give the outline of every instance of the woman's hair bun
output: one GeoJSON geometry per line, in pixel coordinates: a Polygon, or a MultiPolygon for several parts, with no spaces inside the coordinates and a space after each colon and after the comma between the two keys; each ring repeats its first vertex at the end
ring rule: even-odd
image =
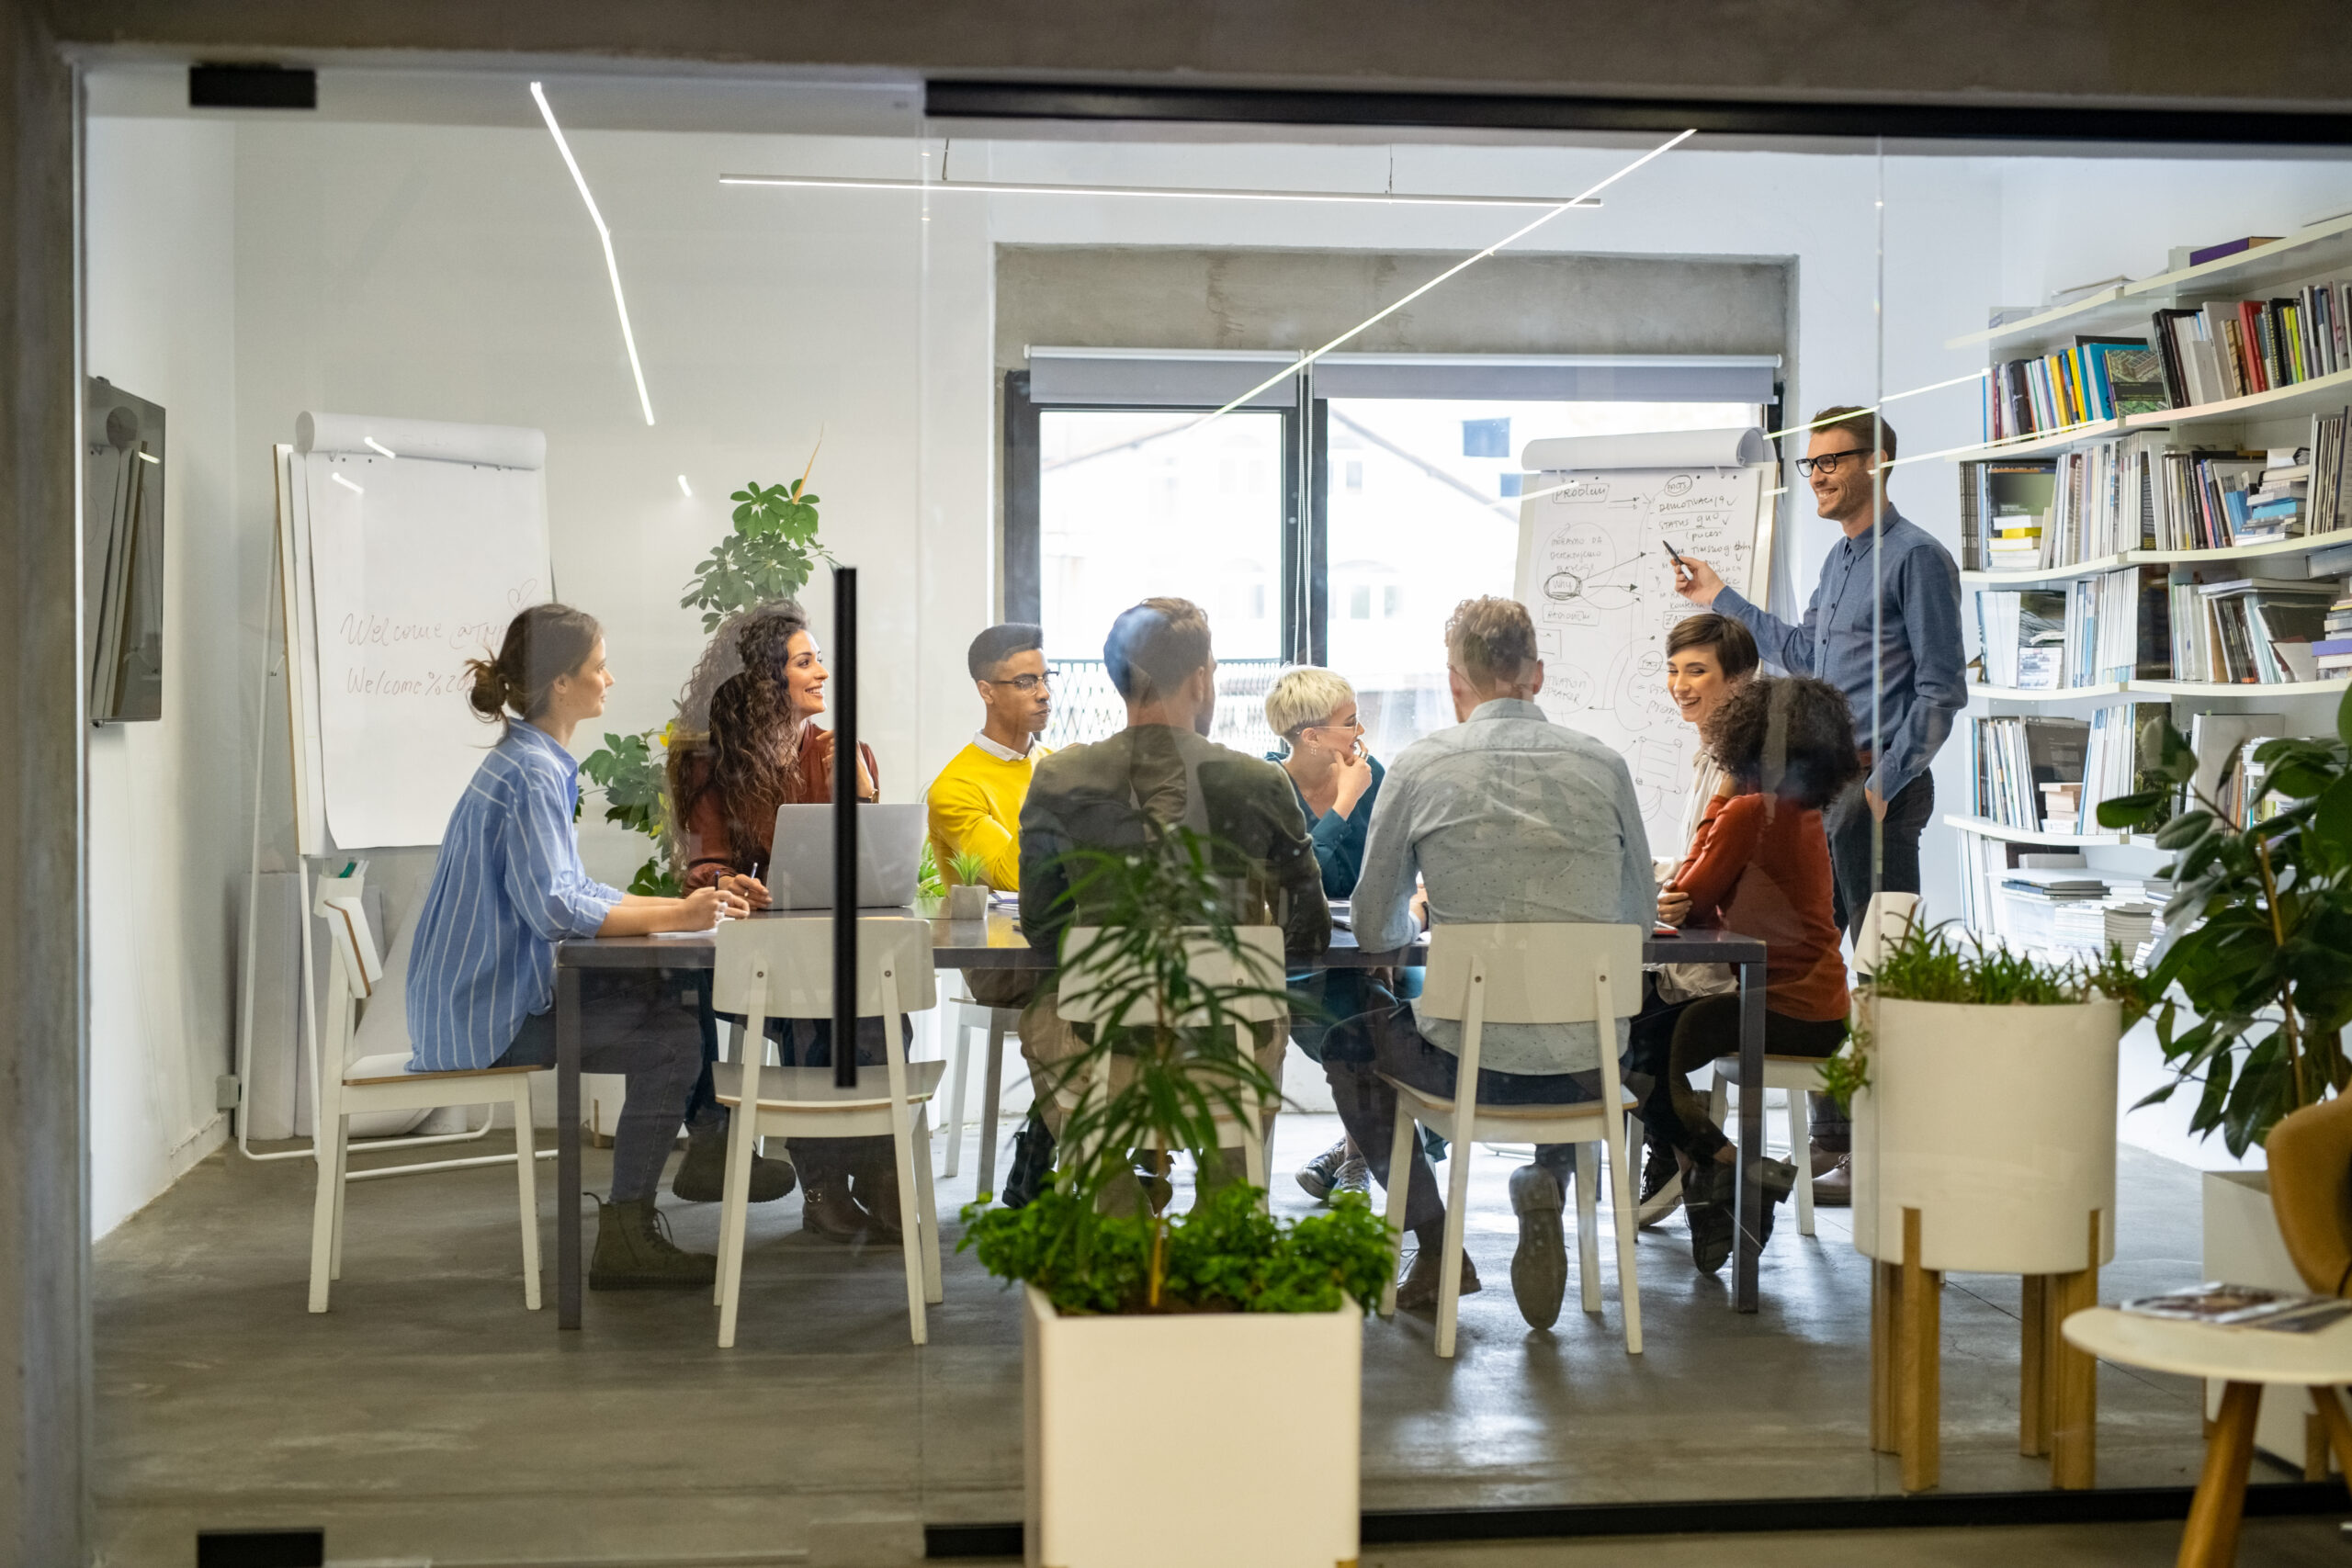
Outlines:
{"type": "Polygon", "coordinates": [[[472,709],[481,717],[493,720],[502,716],[508,705],[508,692],[504,679],[492,660],[484,659],[469,659],[464,662],[469,678],[468,701],[472,709]]]}

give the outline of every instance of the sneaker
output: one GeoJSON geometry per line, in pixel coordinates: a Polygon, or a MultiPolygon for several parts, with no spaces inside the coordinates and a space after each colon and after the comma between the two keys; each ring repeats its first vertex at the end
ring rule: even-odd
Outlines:
{"type": "Polygon", "coordinates": [[[1347,1143],[1344,1139],[1310,1160],[1294,1174],[1297,1184],[1317,1202],[1326,1202],[1337,1183],[1339,1173],[1346,1161],[1347,1143]]]}
{"type": "Polygon", "coordinates": [[[708,1255],[688,1253],[675,1247],[668,1237],[666,1218],[660,1213],[652,1197],[628,1202],[598,1202],[598,1229],[588,1274],[588,1287],[593,1291],[673,1289],[710,1289],[716,1280],[717,1258],[708,1255]]]}
{"type": "Polygon", "coordinates": [[[1734,1167],[1710,1159],[1696,1163],[1682,1179],[1682,1190],[1694,1264],[1703,1273],[1712,1275],[1719,1272],[1733,1251],[1736,1225],[1731,1206],[1736,1180],[1734,1167]]]}
{"type": "MultiPolygon", "coordinates": [[[[1439,1254],[1426,1248],[1417,1253],[1412,1265],[1398,1289],[1395,1306],[1400,1311],[1419,1314],[1434,1312],[1438,1300],[1442,1275],[1439,1254]]],[[[1464,1297],[1483,1290],[1474,1265],[1466,1251],[1462,1256],[1459,1294],[1464,1297]]]]}
{"type": "Polygon", "coordinates": [[[1344,1161],[1338,1168],[1330,1189],[1330,1196],[1351,1194],[1370,1198],[1371,1181],[1367,1162],[1360,1156],[1344,1161]]]}
{"type": "Polygon", "coordinates": [[[1683,1202],[1683,1183],[1679,1163],[1671,1147],[1652,1144],[1647,1150],[1636,1217],[1639,1226],[1652,1226],[1661,1223],[1677,1210],[1683,1202]]]}
{"type": "Polygon", "coordinates": [[[1834,1155],[1826,1150],[1813,1149],[1810,1153],[1814,1170],[1813,1201],[1816,1207],[1848,1207],[1851,1205],[1852,1173],[1850,1154],[1834,1155]]]}
{"type": "MultiPolygon", "coordinates": [[[[684,1201],[718,1202],[723,1199],[729,1136],[725,1121],[702,1131],[690,1131],[686,1153],[672,1183],[673,1194],[684,1201]]],[[[797,1171],[789,1159],[753,1155],[748,1195],[751,1202],[768,1202],[787,1196],[797,1185],[797,1171]]]]}
{"type": "Polygon", "coordinates": [[[1514,1169],[1508,1183],[1511,1202],[1519,1220],[1520,1239],[1511,1265],[1512,1290],[1522,1315],[1531,1327],[1548,1330],[1558,1318],[1566,1286],[1566,1266],[1562,1221],[1565,1195],[1560,1183],[1549,1169],[1532,1165],[1514,1169]]]}
{"type": "Polygon", "coordinates": [[[1034,1108],[1014,1138],[1012,1156],[999,1199],[1008,1209],[1023,1207],[1039,1194],[1051,1176],[1055,1155],[1055,1140],[1037,1111],[1034,1108]]]}

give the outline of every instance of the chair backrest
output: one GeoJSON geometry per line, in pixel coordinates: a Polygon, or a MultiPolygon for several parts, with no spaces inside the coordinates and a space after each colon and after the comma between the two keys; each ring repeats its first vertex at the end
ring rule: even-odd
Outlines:
{"type": "Polygon", "coordinates": [[[1597,975],[1607,975],[1611,1019],[1629,1018],[1641,1010],[1643,926],[1549,921],[1544,923],[1443,924],[1431,928],[1425,985],[1416,1009],[1437,1019],[1462,1020],[1473,959],[1482,962],[1486,977],[1483,1017],[1487,1024],[1598,1022],[1597,975]]]}
{"type": "Polygon", "coordinates": [[[368,998],[384,976],[384,966],[361,900],[356,895],[321,894],[314,912],[325,921],[338,971],[350,996],[356,1000],[368,998]]]}
{"type": "MultiPolygon", "coordinates": [[[[717,929],[712,1005],[719,1011],[749,1014],[758,998],[754,969],[763,964],[769,974],[767,992],[758,1010],[769,1018],[830,1018],[833,1011],[831,916],[776,917],[723,921],[717,929]]],[[[902,1012],[926,1011],[938,1002],[930,921],[902,917],[872,917],[857,919],[859,976],[855,1011],[858,1017],[876,1017],[886,1012],[881,976],[888,968],[896,979],[898,1010],[902,1012]]]]}
{"type": "MultiPolygon", "coordinates": [[[[1186,931],[1185,942],[1189,973],[1195,981],[1209,987],[1249,987],[1261,993],[1229,998],[1223,1006],[1228,1021],[1255,1023],[1273,1020],[1285,1014],[1283,934],[1279,927],[1245,926],[1237,928],[1239,953],[1227,950],[1206,927],[1186,931]]],[[[1069,1023],[1106,1022],[1116,998],[1103,989],[1102,974],[1086,957],[1108,928],[1072,927],[1064,933],[1057,1004],[1058,1015],[1069,1023]]],[[[1207,1021],[1199,1009],[1177,1021],[1179,1027],[1198,1027],[1207,1021]]],[[[1147,1023],[1150,1020],[1130,1016],[1127,1024],[1147,1023]]]]}
{"type": "Polygon", "coordinates": [[[2265,1144],[2274,1213],[2286,1250],[2311,1291],[2332,1294],[2352,1287],[2352,1100],[2340,1096],[2289,1114],[2273,1127],[2265,1144]]]}
{"type": "Polygon", "coordinates": [[[1874,975],[1881,964],[1882,953],[1885,945],[1900,943],[1917,919],[1921,897],[1916,894],[1883,890],[1872,895],[1854,941],[1855,972],[1863,975],[1874,975]]]}

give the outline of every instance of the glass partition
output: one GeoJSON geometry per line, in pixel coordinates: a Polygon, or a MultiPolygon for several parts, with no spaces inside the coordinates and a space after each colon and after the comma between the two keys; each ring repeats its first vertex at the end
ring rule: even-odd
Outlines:
{"type": "MultiPolygon", "coordinates": [[[[2183,1378],[2069,1359],[2059,1315],[2257,1267],[2199,1250],[2242,1162],[2189,1126],[2197,1093],[2123,1114],[2169,1073],[2146,1024],[2052,1090],[2036,1065],[1957,1071],[1981,1112],[1905,1078],[1906,1040],[2007,1051],[2015,1015],[1904,1022],[1863,912],[1877,893],[1917,894],[1920,926],[2048,964],[2156,955],[2167,858],[2098,807],[2150,782],[2139,739],[2170,718],[2241,816],[2265,811],[2250,737],[2327,734],[2339,696],[2344,344],[2344,164],[2334,158],[1734,139],[927,123],[908,89],[813,85],[740,126],[685,84],[382,76],[400,114],[284,120],[190,114],[153,71],[93,76],[86,176],[89,370],[169,415],[160,719],[90,739],[92,877],[142,896],[92,908],[92,1030],[93,1122],[104,1534],[128,1556],[198,1524],[332,1516],[339,1555],[464,1555],[519,1496],[550,1521],[533,1552],[854,1553],[888,1541],[1017,1552],[1038,1427],[1024,1419],[1024,1298],[956,1243],[1051,1175],[1065,1051],[1040,840],[1121,847],[1120,811],[1217,830],[1279,891],[1287,1000],[1259,1044],[1284,1106],[1256,1132],[1270,1214],[1286,1225],[1407,1190],[1397,1311],[1363,1323],[1360,1427],[1264,1465],[1305,1498],[1359,1457],[1365,1512],[1679,1504],[2186,1485],[2200,1454],[2199,1389],[2183,1378]],[[908,1026],[943,1249],[916,1340],[890,1144],[775,1132],[750,1167],[740,1291],[596,1289],[721,1247],[724,1130],[709,1091],[740,1093],[746,995],[713,955],[818,874],[808,809],[834,795],[831,728],[854,677],[884,904],[937,917],[938,988],[908,1026]],[[1543,973],[1589,974],[1608,925],[1642,951],[1609,998],[1481,1026],[1482,1120],[1401,1141],[1392,1080],[1442,1101],[1464,1059],[1468,931],[1560,928],[1543,973]],[[576,1015],[587,1053],[580,1166],[537,1162],[543,1306],[525,1309],[511,1112],[375,1106],[412,1068],[531,1067],[538,1148],[559,1134],[554,1040],[576,1015]],[[2082,1238],[2083,1259],[1966,1251],[1951,1214],[2040,1202],[2082,1238]],[[312,1224],[340,1087],[356,1113],[341,1237],[312,1224]],[[1892,1369],[1902,1335],[1940,1346],[1939,1445],[1892,1369]],[[512,616],[555,598],[594,617],[532,634],[579,655],[500,658],[512,616]],[[459,871],[527,863],[546,920],[459,871]],[[858,646],[837,635],[832,566],[858,569],[858,646]],[[1151,728],[1186,767],[1146,777],[1127,730],[1151,728]],[[2035,1160],[2090,1174],[2039,1200],[2018,1184],[2035,1160]],[[591,1193],[566,1259],[564,1187],[591,1193]],[[1166,627],[1191,664],[1152,675],[1166,627]],[[1464,1273],[1444,1301],[1448,1213],[1464,1273]]],[[[1142,1192],[1182,1215],[1216,1181],[1142,1149],[1142,1192]]],[[[762,1073],[830,1065],[812,1019],[785,1021],[762,1073]]],[[[2300,1425],[2263,1434],[2262,1482],[2301,1470],[2300,1425]]]]}

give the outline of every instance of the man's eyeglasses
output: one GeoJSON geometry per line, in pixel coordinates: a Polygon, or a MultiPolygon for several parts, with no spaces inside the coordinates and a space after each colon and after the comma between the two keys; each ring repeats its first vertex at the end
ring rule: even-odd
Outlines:
{"type": "Polygon", "coordinates": [[[1859,457],[1871,455],[1872,448],[1856,448],[1797,459],[1795,466],[1801,475],[1810,477],[1816,473],[1834,475],[1842,460],[1850,457],[1859,457]]]}
{"type": "Polygon", "coordinates": [[[1058,671],[1048,670],[1041,673],[1024,673],[1007,680],[988,680],[986,683],[1009,686],[1025,695],[1033,695],[1041,691],[1050,691],[1051,682],[1058,677],[1058,671]]]}

